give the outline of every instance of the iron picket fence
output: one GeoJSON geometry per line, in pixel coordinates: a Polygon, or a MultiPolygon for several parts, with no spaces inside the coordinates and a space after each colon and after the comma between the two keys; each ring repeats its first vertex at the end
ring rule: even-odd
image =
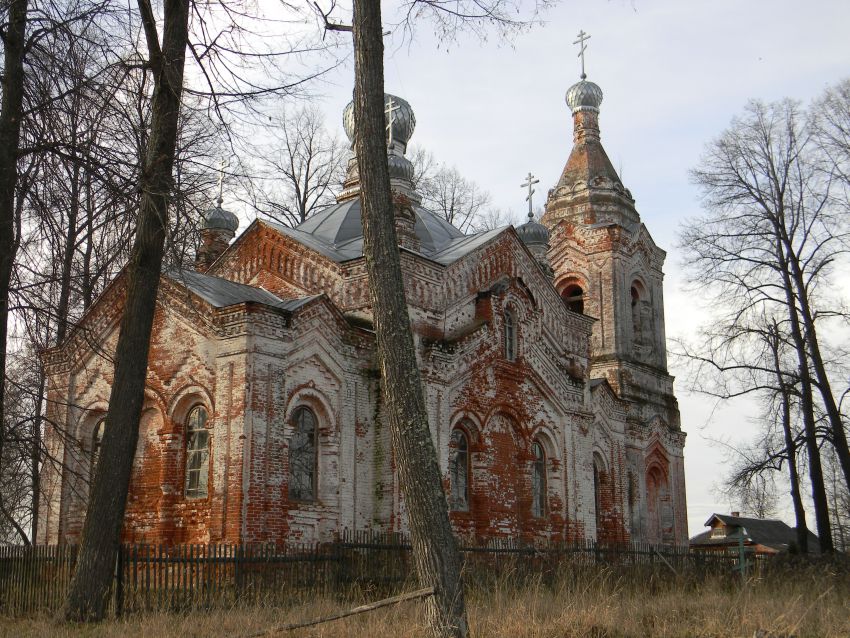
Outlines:
{"type": "MultiPolygon", "coordinates": [[[[220,608],[261,603],[284,604],[322,594],[346,594],[366,588],[390,592],[403,588],[414,576],[410,540],[405,535],[375,531],[345,531],[334,542],[307,544],[244,543],[172,544],[125,544],[118,551],[109,611],[116,615],[145,612],[220,608]]],[[[460,545],[467,579],[471,582],[488,582],[508,576],[513,581],[528,576],[553,580],[575,571],[603,566],[623,571],[654,570],[664,574],[691,574],[730,573],[739,566],[739,553],[700,554],[683,547],[585,542],[545,542],[532,544],[515,539],[497,539],[485,545],[460,545]]],[[[73,545],[46,546],[0,546],[0,614],[10,616],[55,613],[63,604],[76,564],[78,548],[73,545]]]]}

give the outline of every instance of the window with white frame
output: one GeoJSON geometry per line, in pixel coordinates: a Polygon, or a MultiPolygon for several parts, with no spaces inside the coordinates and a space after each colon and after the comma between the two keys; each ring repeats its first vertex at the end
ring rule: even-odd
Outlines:
{"type": "Polygon", "coordinates": [[[292,418],[292,434],[289,447],[289,498],[294,501],[311,502],[316,500],[317,484],[317,437],[318,433],[317,420],[313,411],[307,407],[301,406],[294,411],[292,418]]]}
{"type": "Polygon", "coordinates": [[[504,311],[504,348],[505,358],[509,361],[515,361],[517,354],[517,331],[516,318],[512,309],[509,308],[504,311]]]}
{"type": "Polygon", "coordinates": [[[539,518],[545,516],[546,512],[546,494],[547,490],[546,471],[546,459],[543,447],[537,440],[532,445],[532,454],[533,458],[532,467],[532,515],[539,518]]]}
{"type": "Polygon", "coordinates": [[[469,511],[469,446],[466,434],[460,429],[454,429],[451,436],[450,443],[449,471],[450,475],[451,491],[450,508],[456,511],[469,511]]]}
{"type": "Polygon", "coordinates": [[[209,458],[209,431],[206,427],[208,417],[206,409],[202,406],[196,406],[190,411],[186,421],[185,476],[185,488],[184,493],[187,498],[205,498],[208,494],[209,458]]]}

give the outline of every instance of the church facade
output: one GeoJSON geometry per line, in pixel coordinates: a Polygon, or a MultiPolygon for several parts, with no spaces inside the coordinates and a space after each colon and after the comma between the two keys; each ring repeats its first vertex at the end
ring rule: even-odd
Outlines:
{"type": "MultiPolygon", "coordinates": [[[[454,528],[469,543],[509,537],[532,543],[544,539],[687,543],[682,430],[672,382],[666,367],[662,275],[665,253],[655,245],[600,143],[598,120],[602,91],[584,78],[566,93],[574,121],[574,144],[560,179],[550,191],[541,221],[466,235],[420,206],[405,151],[416,121],[408,103],[392,96],[388,148],[395,217],[408,304],[430,420],[454,528]]],[[[405,531],[407,517],[396,474],[376,354],[369,287],[362,250],[358,171],[353,159],[338,204],[318,212],[294,229],[258,219],[232,242],[239,221],[219,205],[206,216],[196,267],[162,274],[149,359],[146,394],[123,532],[126,541],[158,543],[328,541],[344,530],[405,531]]],[[[43,354],[48,381],[48,448],[63,464],[45,465],[39,543],[73,543],[80,538],[92,466],[97,462],[113,372],[109,352],[114,350],[125,290],[122,276],[114,281],[63,344],[43,354]]],[[[354,116],[349,105],[343,120],[351,139],[354,116]]]]}

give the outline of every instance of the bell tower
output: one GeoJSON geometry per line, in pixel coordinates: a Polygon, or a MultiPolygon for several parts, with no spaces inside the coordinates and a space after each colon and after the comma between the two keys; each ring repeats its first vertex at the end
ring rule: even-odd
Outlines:
{"type": "Polygon", "coordinates": [[[679,429],[679,416],[671,378],[667,372],[663,295],[663,265],[666,253],[655,244],[637,212],[634,199],[613,167],[601,143],[599,116],[603,93],[598,85],[587,80],[583,71],[581,80],[567,90],[566,101],[573,117],[573,147],[559,179],[549,191],[542,222],[550,231],[549,261],[554,271],[554,284],[569,309],[598,319],[593,328],[591,352],[591,378],[605,378],[621,397],[639,402],[643,419],[657,413],[671,428],[679,429]]]}

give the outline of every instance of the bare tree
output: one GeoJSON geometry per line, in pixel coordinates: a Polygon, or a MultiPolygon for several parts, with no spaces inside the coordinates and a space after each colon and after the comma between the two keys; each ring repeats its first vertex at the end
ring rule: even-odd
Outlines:
{"type": "MultiPolygon", "coordinates": [[[[823,407],[830,437],[850,486],[850,459],[844,427],[818,337],[818,326],[834,315],[822,291],[836,259],[846,248],[847,226],[832,204],[830,181],[823,178],[798,105],[788,100],[774,104],[750,103],[742,117],[734,119],[729,129],[707,147],[699,168],[693,171],[694,180],[702,189],[708,214],[691,222],[683,232],[681,244],[691,271],[691,280],[726,313],[717,315],[728,333],[745,335],[757,315],[781,316],[796,363],[794,370],[806,445],[816,521],[823,551],[831,551],[830,529],[815,414],[819,400],[823,407]]],[[[757,356],[743,363],[762,368],[757,356]]]]}
{"type": "Polygon", "coordinates": [[[285,225],[294,226],[306,220],[312,212],[334,202],[344,179],[348,152],[337,136],[329,134],[323,123],[321,113],[315,106],[306,105],[293,112],[282,111],[280,117],[268,123],[269,144],[262,149],[267,166],[261,170],[257,193],[252,204],[261,213],[285,225]]]}
{"type": "Polygon", "coordinates": [[[497,214],[490,207],[490,194],[483,190],[473,181],[463,177],[457,169],[438,162],[432,153],[420,147],[414,147],[410,155],[414,170],[413,186],[421,196],[423,206],[435,213],[464,232],[491,229],[487,226],[497,214]]]}
{"type": "Polygon", "coordinates": [[[422,196],[424,206],[464,232],[475,228],[490,203],[490,195],[474,182],[463,177],[456,168],[442,165],[433,174],[424,176],[420,179],[419,191],[422,196]]]}

